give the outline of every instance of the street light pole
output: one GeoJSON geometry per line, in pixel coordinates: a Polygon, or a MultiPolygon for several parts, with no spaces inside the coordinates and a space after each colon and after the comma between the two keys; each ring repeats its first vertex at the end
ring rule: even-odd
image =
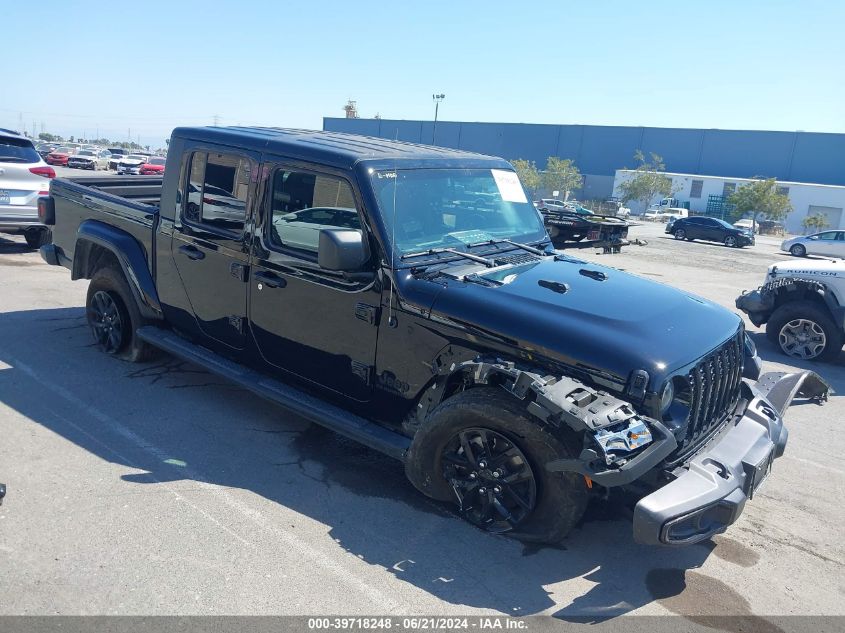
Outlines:
{"type": "Polygon", "coordinates": [[[445,97],[445,94],[433,94],[432,97],[435,104],[435,112],[433,128],[432,139],[432,145],[436,145],[436,128],[438,116],[439,104],[445,97]]]}

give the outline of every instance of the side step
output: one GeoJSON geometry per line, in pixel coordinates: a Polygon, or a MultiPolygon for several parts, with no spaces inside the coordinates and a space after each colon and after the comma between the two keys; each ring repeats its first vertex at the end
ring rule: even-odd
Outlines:
{"type": "Polygon", "coordinates": [[[262,397],[267,399],[302,417],[391,457],[402,461],[412,441],[403,435],[389,430],[332,404],[323,401],[307,393],[222,357],[202,347],[192,343],[166,330],[153,326],[145,326],[137,330],[137,335],[144,341],[177,357],[200,366],[215,374],[219,375],[262,397]]]}

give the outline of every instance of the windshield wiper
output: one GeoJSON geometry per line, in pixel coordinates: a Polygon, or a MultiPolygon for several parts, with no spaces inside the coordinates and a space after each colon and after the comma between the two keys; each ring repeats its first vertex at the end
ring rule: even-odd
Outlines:
{"type": "Polygon", "coordinates": [[[470,244],[469,247],[473,247],[487,245],[507,244],[521,249],[533,254],[540,256],[545,256],[549,254],[540,249],[507,239],[491,239],[480,242],[470,244]]]}
{"type": "Polygon", "coordinates": [[[495,266],[495,264],[492,260],[454,249],[445,247],[443,248],[434,248],[422,251],[410,253],[406,253],[401,256],[402,260],[415,257],[445,253],[456,255],[472,260],[485,265],[486,267],[491,268],[495,266]]]}

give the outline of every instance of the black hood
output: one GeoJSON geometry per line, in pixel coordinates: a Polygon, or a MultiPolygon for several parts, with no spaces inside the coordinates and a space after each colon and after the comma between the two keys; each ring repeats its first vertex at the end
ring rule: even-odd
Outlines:
{"type": "Polygon", "coordinates": [[[695,361],[736,334],[742,322],[738,316],[720,306],[672,287],[604,266],[570,259],[559,261],[547,256],[538,262],[491,273],[479,268],[480,277],[504,282],[497,286],[452,279],[442,282],[431,306],[432,315],[454,321],[467,327],[511,342],[529,352],[569,364],[612,374],[624,382],[632,370],[645,369],[653,379],[648,389],[654,390],[672,372],[695,361]]]}

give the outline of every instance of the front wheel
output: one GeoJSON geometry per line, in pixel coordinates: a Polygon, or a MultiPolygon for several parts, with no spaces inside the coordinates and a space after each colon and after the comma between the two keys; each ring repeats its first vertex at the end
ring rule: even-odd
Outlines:
{"type": "Polygon", "coordinates": [[[674,230],[674,235],[675,239],[680,240],[682,240],[686,238],[686,233],[684,229],[678,229],[674,230]]]}
{"type": "Polygon", "coordinates": [[[738,243],[738,241],[736,237],[731,235],[729,235],[725,237],[724,242],[725,246],[733,248],[737,247],[738,243]]]}
{"type": "Polygon", "coordinates": [[[794,256],[798,257],[802,257],[806,256],[806,248],[801,244],[794,244],[790,249],[790,253],[794,256]]]}
{"type": "Polygon", "coordinates": [[[460,515],[469,522],[489,532],[506,534],[530,542],[556,543],[565,537],[582,517],[589,499],[585,479],[576,473],[547,472],[544,467],[550,460],[577,455],[577,451],[526,412],[523,405],[501,390],[479,386],[449,398],[435,409],[416,434],[406,461],[406,473],[415,487],[428,496],[457,504],[460,515]]]}
{"type": "Polygon", "coordinates": [[[837,359],[843,346],[843,332],[835,324],[825,308],[812,303],[802,302],[789,302],[782,305],[773,312],[766,326],[766,333],[769,339],[778,346],[783,353],[796,359],[831,362],[837,359]]]}

